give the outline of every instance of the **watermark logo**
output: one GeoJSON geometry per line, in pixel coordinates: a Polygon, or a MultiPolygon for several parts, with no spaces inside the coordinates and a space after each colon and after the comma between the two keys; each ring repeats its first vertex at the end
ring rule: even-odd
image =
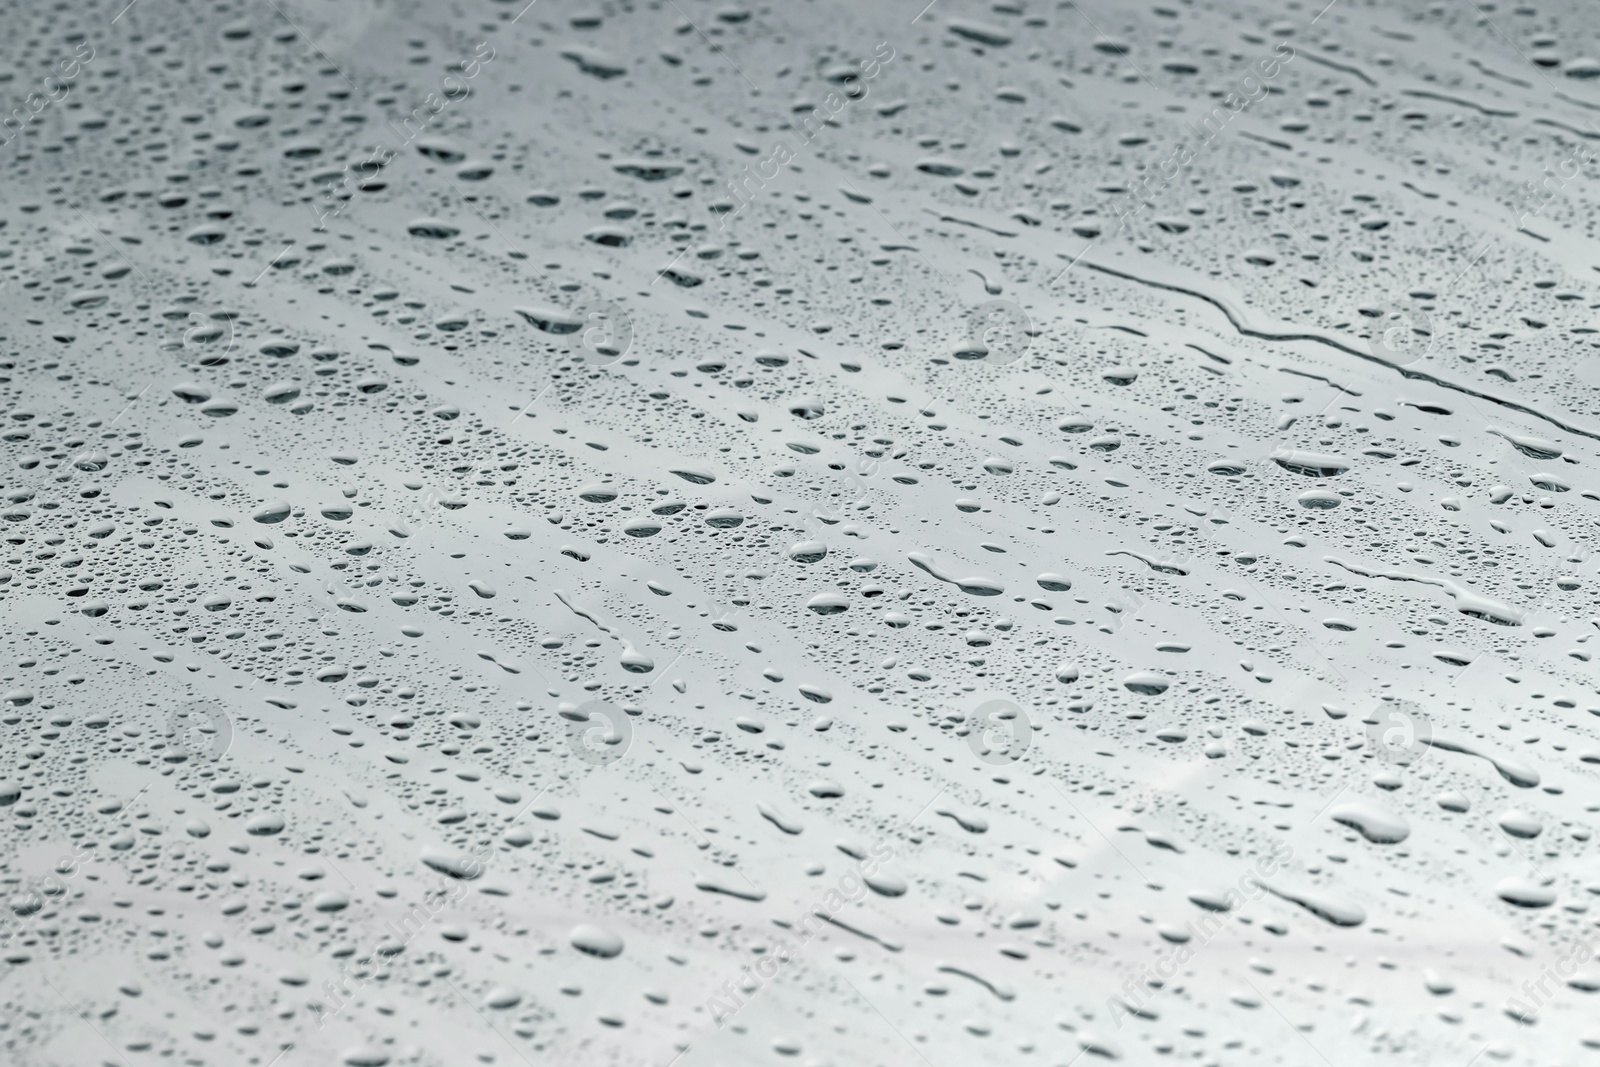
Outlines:
{"type": "Polygon", "coordinates": [[[621,759],[631,746],[633,732],[629,716],[615,704],[592,699],[573,711],[561,713],[567,720],[567,734],[568,744],[574,756],[584,762],[596,765],[608,765],[621,759]]]}
{"type": "Polygon", "coordinates": [[[418,522],[428,517],[434,508],[439,506],[443,497],[441,493],[431,487],[426,487],[405,512],[405,520],[412,522],[418,522]]]}
{"type": "Polygon", "coordinates": [[[1031,320],[1021,306],[1010,300],[996,298],[975,306],[968,311],[966,318],[966,340],[971,346],[986,349],[985,362],[998,366],[1010,365],[1025,355],[1031,346],[1034,331],[1031,320]]]}
{"type": "Polygon", "coordinates": [[[1431,318],[1421,305],[1407,295],[1395,293],[1377,308],[1362,312],[1375,320],[1368,342],[1369,351],[1377,358],[1396,366],[1405,366],[1417,362],[1432,350],[1435,336],[1431,318]]]}
{"type": "Polygon", "coordinates": [[[1432,735],[1430,720],[1420,706],[1411,701],[1386,702],[1372,712],[1362,721],[1368,748],[1379,761],[1395,765],[1408,766],[1421,760],[1429,752],[1432,735]]]}
{"type": "Polygon", "coordinates": [[[995,698],[980,704],[970,715],[965,725],[966,739],[969,749],[982,762],[995,766],[1008,766],[1022,759],[1031,746],[1032,728],[1028,716],[1018,704],[1003,698],[995,698]]]}
{"type": "Polygon", "coordinates": [[[579,341],[585,352],[585,361],[596,366],[609,366],[624,357],[630,349],[633,341],[633,330],[631,318],[623,309],[608,301],[598,301],[582,305],[573,311],[581,323],[579,341]]]}
{"type": "Polygon", "coordinates": [[[169,759],[175,756],[212,762],[220,760],[231,747],[233,732],[231,719],[223,707],[215,702],[200,701],[185,704],[171,709],[167,716],[167,730],[172,739],[169,744],[169,759]]]}
{"type": "Polygon", "coordinates": [[[739,608],[731,603],[725,603],[713,598],[708,598],[705,607],[706,614],[709,618],[713,628],[723,632],[738,632],[737,621],[741,613],[739,608]]]}
{"type": "Polygon", "coordinates": [[[220,311],[207,315],[192,310],[184,317],[173,322],[177,337],[164,343],[163,349],[182,353],[184,357],[204,366],[219,366],[229,362],[235,346],[235,335],[233,315],[220,311]]]}
{"type": "Polygon", "coordinates": [[[28,878],[6,902],[7,907],[0,908],[0,947],[10,944],[13,939],[29,931],[38,919],[50,917],[43,911],[47,906],[66,897],[69,889],[67,883],[93,855],[91,846],[80,840],[70,846],[71,853],[58,859],[51,870],[42,878],[28,878]]]}

